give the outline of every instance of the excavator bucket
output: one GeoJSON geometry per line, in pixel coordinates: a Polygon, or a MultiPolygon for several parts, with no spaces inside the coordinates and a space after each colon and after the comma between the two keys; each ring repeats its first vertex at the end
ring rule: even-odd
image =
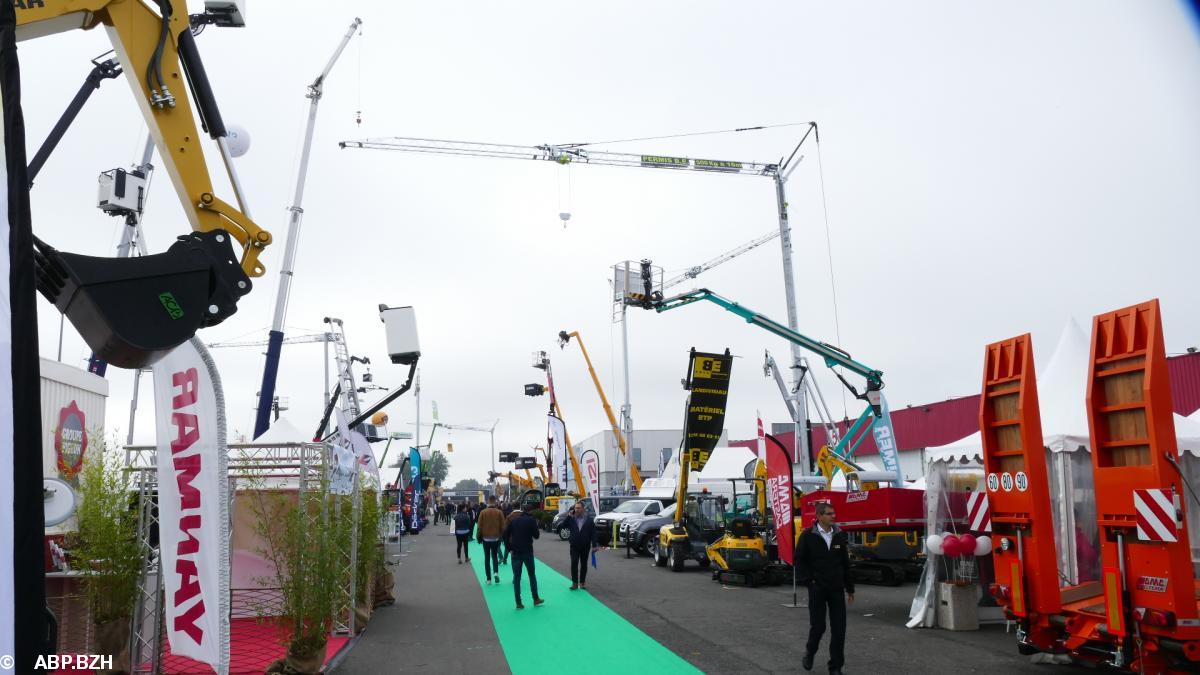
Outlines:
{"type": "Polygon", "coordinates": [[[181,237],[164,253],[134,258],[103,258],[60,252],[40,241],[34,246],[38,290],[65,315],[98,357],[122,369],[148,367],[192,336],[198,329],[215,325],[236,312],[238,299],[250,291],[251,283],[239,264],[232,245],[232,237],[222,229],[208,232],[194,232],[181,237]]]}

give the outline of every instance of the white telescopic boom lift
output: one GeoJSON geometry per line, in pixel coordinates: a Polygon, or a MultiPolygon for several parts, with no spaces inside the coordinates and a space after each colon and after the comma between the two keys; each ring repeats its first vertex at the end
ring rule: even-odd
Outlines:
{"type": "Polygon", "coordinates": [[[254,434],[255,439],[266,431],[270,424],[270,411],[277,379],[285,319],[303,210],[301,206],[305,186],[318,106],[323,95],[323,84],[339,57],[362,23],[361,19],[355,18],[322,71],[308,88],[307,98],[311,101],[295,189],[293,203],[289,208],[290,216],[274,314],[260,391],[254,434]]]}

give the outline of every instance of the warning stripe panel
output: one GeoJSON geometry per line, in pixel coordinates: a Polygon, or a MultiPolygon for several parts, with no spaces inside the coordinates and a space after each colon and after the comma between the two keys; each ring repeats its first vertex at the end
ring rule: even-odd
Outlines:
{"type": "Polygon", "coordinates": [[[1174,514],[1175,510],[1171,500],[1163,489],[1135,489],[1133,495],[1139,539],[1145,541],[1178,542],[1178,536],[1174,514]]]}
{"type": "Polygon", "coordinates": [[[968,513],[969,530],[976,532],[992,532],[990,505],[986,492],[972,492],[968,498],[968,503],[967,505],[968,513]]]}

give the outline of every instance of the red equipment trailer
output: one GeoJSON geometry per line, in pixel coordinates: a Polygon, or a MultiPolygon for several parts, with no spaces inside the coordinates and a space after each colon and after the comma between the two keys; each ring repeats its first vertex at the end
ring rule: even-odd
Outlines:
{"type": "MultiPolygon", "coordinates": [[[[1017,643],[1022,652],[1041,651],[1061,653],[1102,666],[1142,673],[1196,672],[1200,667],[1200,615],[1187,530],[1185,494],[1187,487],[1179,467],[1159,303],[1155,300],[1094,317],[1087,399],[1102,565],[1101,581],[1058,589],[1054,538],[1036,532],[1043,519],[1049,528],[1050,508],[1041,438],[1029,429],[1037,412],[1025,403],[1015,415],[988,420],[989,392],[1001,390],[1009,364],[1004,348],[1015,353],[1027,336],[988,347],[988,374],[998,362],[1000,376],[985,374],[985,393],[981,421],[995,528],[997,582],[991,589],[1011,617],[1021,620],[1017,643]],[[1025,460],[1027,488],[1020,497],[1005,485],[1017,487],[1017,478],[992,480],[993,472],[1013,470],[1003,464],[1020,454],[1025,460]],[[996,431],[1014,418],[1021,432],[1020,453],[996,431]]],[[[1023,373],[1012,372],[1026,396],[1033,383],[1031,354],[1025,351],[1023,373]]]]}
{"type": "Polygon", "coordinates": [[[1186,523],[1185,487],[1179,467],[1169,378],[1158,300],[1152,301],[1094,317],[1088,389],[1088,408],[1094,480],[1100,530],[1105,629],[1119,644],[1119,663],[1137,672],[1167,672],[1200,662],[1200,617],[1186,523]]]}
{"type": "Polygon", "coordinates": [[[1060,612],[1062,599],[1059,588],[1052,516],[1031,338],[1027,334],[987,345],[980,408],[980,423],[987,492],[992,514],[995,581],[990,588],[992,594],[1018,624],[1018,644],[1022,652],[1055,651],[1060,632],[1050,624],[1050,618],[1060,612]]]}

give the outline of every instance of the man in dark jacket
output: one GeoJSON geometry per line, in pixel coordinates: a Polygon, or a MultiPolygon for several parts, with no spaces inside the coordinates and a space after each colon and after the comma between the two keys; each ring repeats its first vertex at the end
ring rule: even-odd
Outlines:
{"type": "Polygon", "coordinates": [[[853,604],[855,590],[850,571],[848,537],[834,522],[836,513],[829,503],[818,503],[816,507],[817,523],[802,532],[796,548],[795,564],[798,580],[808,586],[810,617],[810,630],[802,665],[805,670],[811,670],[815,656],[826,627],[826,612],[832,629],[828,667],[831,675],[841,675],[844,662],[844,650],[847,600],[853,604]]]}
{"type": "Polygon", "coordinates": [[[474,520],[472,512],[469,507],[463,506],[454,517],[454,531],[456,538],[456,554],[459,558],[459,564],[462,564],[464,555],[466,563],[470,563],[469,550],[469,545],[474,525],[474,520]]]}
{"type": "Polygon", "coordinates": [[[572,583],[570,590],[586,587],[589,554],[597,550],[597,537],[593,518],[587,514],[584,503],[578,502],[572,507],[572,513],[566,518],[566,525],[570,532],[569,544],[570,550],[572,583]]]}
{"type": "Polygon", "coordinates": [[[539,529],[537,521],[529,514],[522,511],[518,508],[512,513],[503,534],[506,546],[512,557],[512,570],[516,609],[524,609],[521,597],[521,579],[523,569],[528,571],[529,584],[535,607],[545,603],[538,594],[533,549],[533,540],[539,538],[539,529]]]}

